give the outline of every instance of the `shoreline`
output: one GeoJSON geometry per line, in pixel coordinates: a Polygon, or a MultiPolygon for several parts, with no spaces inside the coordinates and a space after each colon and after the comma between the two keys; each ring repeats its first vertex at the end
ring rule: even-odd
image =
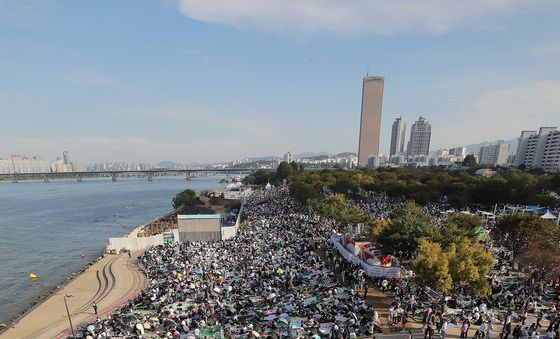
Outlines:
{"type": "MultiPolygon", "coordinates": [[[[0,328],[0,335],[1,335],[20,321],[29,314],[43,304],[69,284],[73,282],[80,277],[90,268],[108,255],[105,251],[105,247],[100,250],[101,254],[84,265],[78,270],[71,273],[58,284],[47,291],[30,300],[28,304],[14,314],[8,317],[6,323],[0,323],[7,326],[0,328]]],[[[136,227],[124,236],[129,237],[151,223],[174,212],[156,217],[136,227]]]]}
{"type": "Polygon", "coordinates": [[[97,263],[106,256],[102,251],[101,256],[99,256],[92,260],[83,266],[77,271],[70,273],[63,281],[47,291],[39,295],[30,301],[27,306],[24,306],[16,315],[12,315],[7,321],[8,322],[2,324],[7,326],[0,328],[0,335],[2,334],[42,304],[69,284],[85,273],[89,268],[97,263]]]}

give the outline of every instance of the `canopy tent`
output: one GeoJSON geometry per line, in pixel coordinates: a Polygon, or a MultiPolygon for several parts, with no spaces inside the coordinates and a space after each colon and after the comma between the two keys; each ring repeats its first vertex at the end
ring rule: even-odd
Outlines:
{"type": "Polygon", "coordinates": [[[557,216],[556,216],[548,209],[546,213],[539,218],[549,220],[553,220],[557,219],[557,216]]]}

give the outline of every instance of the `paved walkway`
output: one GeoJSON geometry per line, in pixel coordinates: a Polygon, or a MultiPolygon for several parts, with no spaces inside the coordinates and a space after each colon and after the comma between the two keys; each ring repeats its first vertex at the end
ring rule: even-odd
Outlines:
{"type": "Polygon", "coordinates": [[[30,312],[13,327],[1,334],[0,338],[57,338],[61,333],[71,334],[69,327],[69,322],[64,303],[64,295],[71,295],[66,298],[74,327],[85,321],[94,320],[96,316],[91,306],[93,302],[97,303],[99,316],[105,314],[126,303],[140,291],[145,284],[145,277],[136,266],[136,260],[130,259],[127,254],[109,255],[97,262],[82,274],[30,312]]]}

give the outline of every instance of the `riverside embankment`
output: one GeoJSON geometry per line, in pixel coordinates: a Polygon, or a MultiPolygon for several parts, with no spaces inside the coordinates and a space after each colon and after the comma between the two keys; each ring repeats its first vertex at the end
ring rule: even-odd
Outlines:
{"type": "Polygon", "coordinates": [[[126,179],[116,182],[100,179],[85,180],[80,183],[74,181],[28,182],[15,184],[9,183],[0,183],[0,231],[3,235],[0,240],[0,322],[9,326],[22,312],[39,303],[54,290],[65,283],[74,272],[80,272],[83,267],[94,261],[102,254],[108,238],[122,236],[129,233],[135,226],[172,211],[171,200],[177,193],[187,188],[200,192],[206,189],[219,189],[224,185],[219,183],[222,176],[196,178],[188,181],[178,177],[159,177],[152,182],[140,179],[126,179]],[[37,281],[30,281],[28,276],[31,272],[38,275],[37,281]]]}

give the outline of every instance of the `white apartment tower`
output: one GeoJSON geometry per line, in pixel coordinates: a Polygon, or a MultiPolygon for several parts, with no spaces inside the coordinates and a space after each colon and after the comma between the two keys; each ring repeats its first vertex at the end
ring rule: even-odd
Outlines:
{"type": "Polygon", "coordinates": [[[479,164],[484,165],[498,165],[503,166],[507,165],[509,149],[509,145],[502,140],[492,144],[480,147],[479,158],[479,164]]]}
{"type": "Polygon", "coordinates": [[[284,154],[284,161],[288,163],[291,163],[293,161],[293,157],[291,152],[288,152],[284,154]]]}
{"type": "Polygon", "coordinates": [[[406,124],[402,116],[394,120],[392,127],[391,141],[390,150],[390,156],[400,155],[404,154],[404,144],[406,128],[406,124]]]}
{"type": "Polygon", "coordinates": [[[534,131],[522,131],[519,140],[516,156],[515,166],[525,165],[528,168],[544,168],[543,160],[545,159],[545,154],[546,152],[547,166],[552,166],[553,163],[556,156],[555,150],[555,140],[554,135],[557,135],[556,127],[541,127],[538,132],[534,131]]]}
{"type": "Polygon", "coordinates": [[[429,149],[431,136],[431,126],[427,120],[421,116],[414,123],[411,128],[410,134],[410,138],[408,142],[407,153],[408,156],[425,155],[426,157],[429,153],[429,149]]]}

